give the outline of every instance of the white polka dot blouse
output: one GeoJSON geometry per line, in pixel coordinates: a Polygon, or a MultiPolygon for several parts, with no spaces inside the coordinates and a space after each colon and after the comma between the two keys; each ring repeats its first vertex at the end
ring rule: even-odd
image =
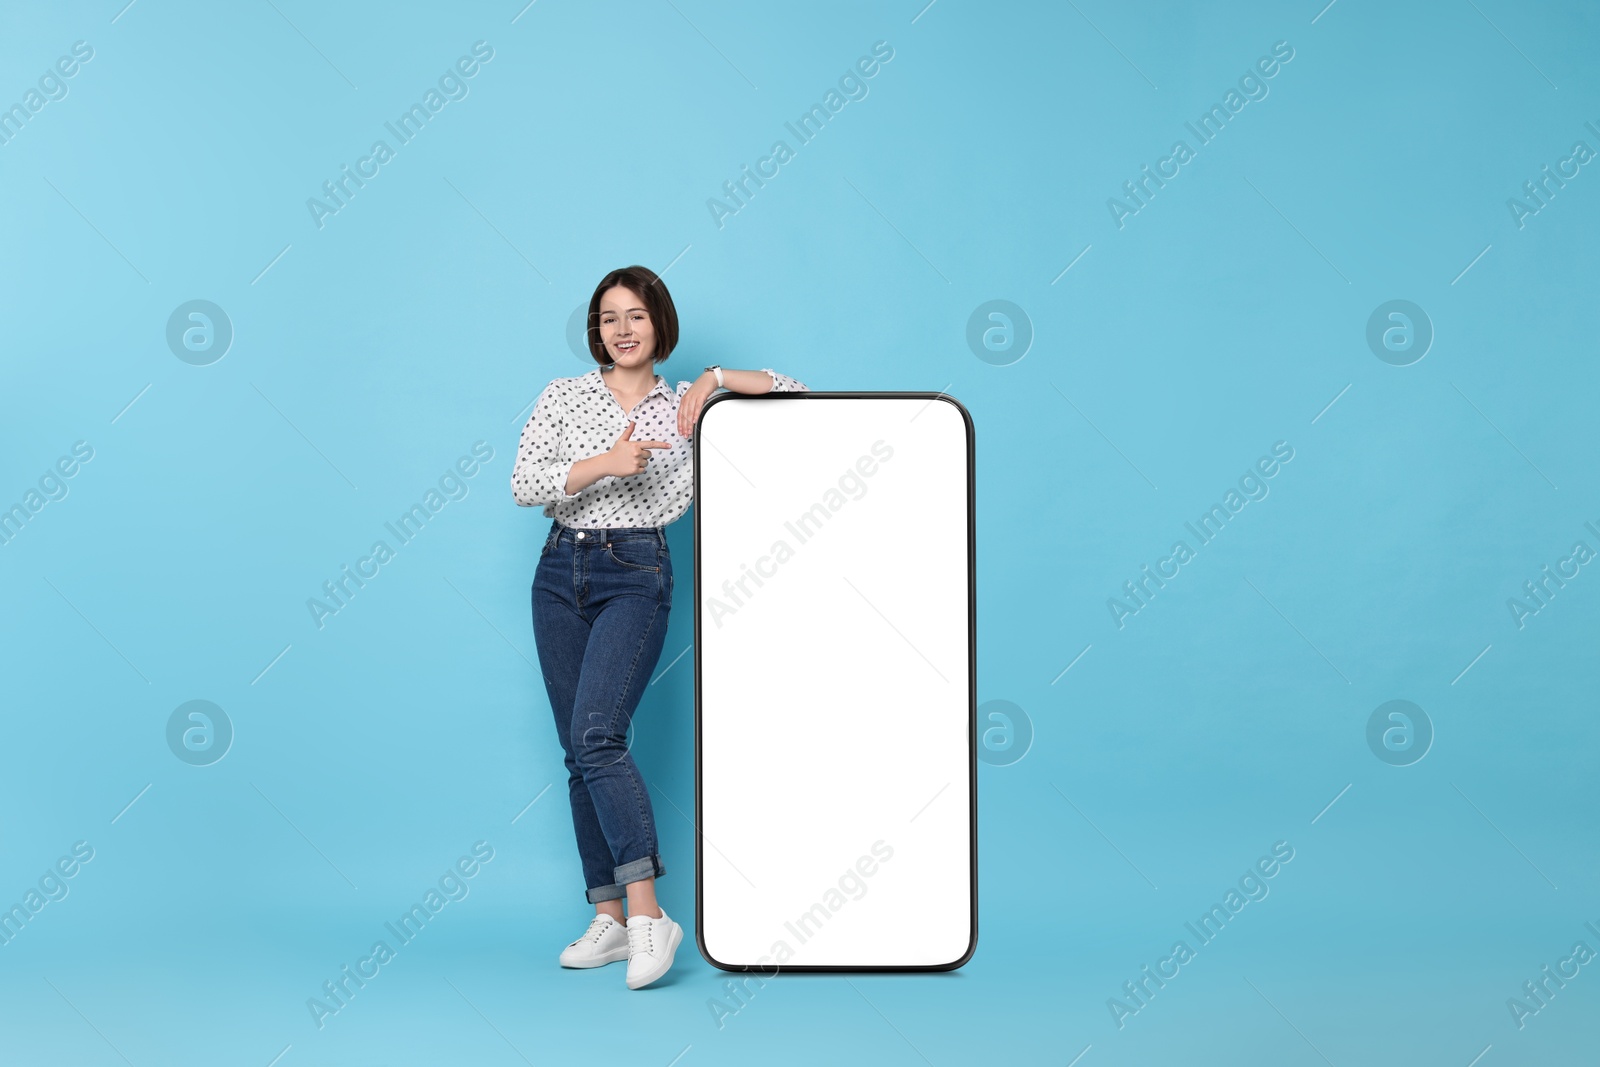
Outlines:
{"type": "MultiPolygon", "coordinates": [[[[674,391],[662,376],[631,413],[624,410],[596,368],[580,376],[554,379],[541,393],[521,435],[511,481],[515,502],[522,507],[543,506],[543,513],[566,526],[589,529],[664,526],[680,518],[693,500],[693,441],[676,433],[679,404],[693,382],[679,381],[674,391]],[[573,463],[608,452],[632,419],[635,423],[632,439],[669,442],[670,449],[652,449],[645,471],[626,477],[606,475],[574,495],[564,490],[573,463]]],[[[773,380],[773,391],[807,391],[806,384],[763,367],[773,380]]]]}

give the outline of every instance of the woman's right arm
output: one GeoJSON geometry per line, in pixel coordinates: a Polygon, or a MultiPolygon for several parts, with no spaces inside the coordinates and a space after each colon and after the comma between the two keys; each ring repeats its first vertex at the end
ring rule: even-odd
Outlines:
{"type": "Polygon", "coordinates": [[[571,466],[566,482],[566,489],[570,496],[574,496],[604,478],[613,477],[604,469],[609,460],[608,454],[603,454],[574,462],[571,466]]]}
{"type": "Polygon", "coordinates": [[[514,498],[518,505],[528,507],[562,503],[573,499],[585,490],[607,478],[608,453],[576,461],[560,461],[559,448],[566,426],[552,388],[548,387],[541,394],[529,419],[522,431],[511,481],[514,498]]]}

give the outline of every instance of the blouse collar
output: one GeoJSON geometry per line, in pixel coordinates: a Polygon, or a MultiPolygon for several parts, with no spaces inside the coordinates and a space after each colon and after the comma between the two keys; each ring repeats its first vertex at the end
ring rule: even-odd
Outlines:
{"type": "MultiPolygon", "coordinates": [[[[583,376],[581,380],[585,382],[587,390],[591,392],[610,391],[603,379],[602,368],[597,367],[583,376]]],[[[668,382],[664,376],[657,375],[655,384],[645,396],[648,397],[658,392],[669,393],[668,382]]]]}

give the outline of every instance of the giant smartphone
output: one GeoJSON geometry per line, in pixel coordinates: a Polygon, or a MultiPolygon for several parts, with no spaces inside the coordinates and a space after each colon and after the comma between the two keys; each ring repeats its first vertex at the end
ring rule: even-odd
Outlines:
{"type": "Polygon", "coordinates": [[[956,969],[972,957],[977,938],[974,428],[966,408],[946,394],[910,392],[715,394],[702,411],[695,435],[696,933],[701,953],[714,965],[732,971],[928,971],[956,969]]]}

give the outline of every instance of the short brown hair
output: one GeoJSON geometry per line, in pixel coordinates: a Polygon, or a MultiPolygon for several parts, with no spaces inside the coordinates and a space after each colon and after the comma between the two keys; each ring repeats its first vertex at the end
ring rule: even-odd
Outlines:
{"type": "Polygon", "coordinates": [[[657,343],[652,362],[661,363],[667,359],[677,344],[679,331],[677,314],[670,294],[659,276],[647,267],[634,265],[611,271],[600,281],[589,302],[586,335],[587,344],[593,358],[602,366],[612,365],[613,361],[608,355],[598,329],[599,304],[604,293],[618,285],[640,295],[653,327],[657,343]]]}

